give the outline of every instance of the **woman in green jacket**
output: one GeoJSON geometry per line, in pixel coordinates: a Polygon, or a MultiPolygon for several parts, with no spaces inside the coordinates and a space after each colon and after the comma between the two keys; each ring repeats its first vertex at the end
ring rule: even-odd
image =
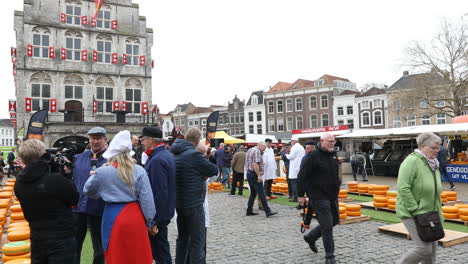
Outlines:
{"type": "Polygon", "coordinates": [[[419,147],[404,160],[400,167],[397,186],[398,190],[397,207],[397,214],[401,219],[409,233],[416,246],[404,254],[397,262],[399,264],[426,263],[435,263],[437,242],[423,242],[418,236],[414,220],[414,216],[432,211],[438,211],[442,221],[440,194],[442,188],[437,155],[440,149],[441,139],[433,133],[427,132],[419,135],[416,140],[419,147]],[[434,184],[434,176],[436,180],[434,184]]]}

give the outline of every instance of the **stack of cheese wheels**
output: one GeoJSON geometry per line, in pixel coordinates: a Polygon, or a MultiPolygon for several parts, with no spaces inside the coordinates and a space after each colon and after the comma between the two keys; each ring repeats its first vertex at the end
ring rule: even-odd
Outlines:
{"type": "Polygon", "coordinates": [[[453,191],[445,191],[445,192],[447,196],[447,200],[450,201],[457,201],[457,192],[453,191]]]}
{"type": "Polygon", "coordinates": [[[346,215],[349,217],[354,217],[361,216],[361,206],[357,204],[347,204],[345,205],[346,211],[346,215]]]}
{"type": "Polygon", "coordinates": [[[396,210],[396,206],[397,192],[395,191],[387,191],[387,198],[388,198],[387,202],[387,206],[389,209],[396,210]]]}
{"type": "Polygon", "coordinates": [[[388,198],[386,196],[378,195],[374,195],[373,198],[373,203],[374,207],[385,208],[388,206],[388,198]]]}
{"type": "Polygon", "coordinates": [[[32,261],[28,258],[19,258],[17,259],[11,260],[7,262],[4,262],[4,264],[30,264],[31,262],[32,261]]]}
{"type": "Polygon", "coordinates": [[[340,189],[339,193],[338,198],[344,199],[348,197],[348,190],[342,189],[340,189]]]}
{"type": "Polygon", "coordinates": [[[14,260],[24,258],[28,259],[29,257],[30,259],[30,242],[28,241],[15,241],[17,242],[12,242],[5,244],[2,248],[3,255],[2,259],[3,263],[14,260]]]}
{"type": "Polygon", "coordinates": [[[441,196],[441,203],[444,204],[448,202],[447,195],[445,192],[442,192],[440,196],[441,196]]]}
{"type": "Polygon", "coordinates": [[[468,221],[468,207],[462,207],[460,208],[459,206],[459,216],[460,220],[464,221],[468,221]]]}
{"type": "Polygon", "coordinates": [[[345,206],[339,206],[339,219],[346,219],[347,217],[346,211],[347,211],[345,206]]]}
{"type": "Polygon", "coordinates": [[[358,192],[358,182],[356,181],[349,181],[348,183],[347,181],[348,191],[351,192],[358,192]]]}
{"type": "Polygon", "coordinates": [[[387,195],[387,190],[388,192],[389,186],[387,185],[374,185],[371,187],[373,192],[372,193],[372,194],[381,195],[387,195]]]}
{"type": "Polygon", "coordinates": [[[276,193],[280,192],[279,185],[277,184],[272,184],[271,191],[275,193],[276,193]]]}
{"type": "Polygon", "coordinates": [[[222,190],[223,188],[223,187],[222,183],[218,182],[213,182],[209,184],[209,190],[222,190]]]}
{"type": "Polygon", "coordinates": [[[279,192],[285,194],[289,193],[288,192],[288,184],[284,183],[280,183],[278,184],[279,186],[279,192]]]}
{"type": "Polygon", "coordinates": [[[444,218],[449,219],[458,219],[459,217],[459,208],[455,206],[443,206],[442,209],[444,218]]]}
{"type": "Polygon", "coordinates": [[[361,193],[368,193],[368,189],[369,185],[367,184],[358,184],[358,192],[361,193]]]}

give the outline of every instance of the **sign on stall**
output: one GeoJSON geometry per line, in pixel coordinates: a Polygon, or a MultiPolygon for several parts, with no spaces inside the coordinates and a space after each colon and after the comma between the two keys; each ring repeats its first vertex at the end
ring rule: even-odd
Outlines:
{"type": "MultiPolygon", "coordinates": [[[[447,177],[451,177],[449,178],[454,182],[468,183],[468,166],[466,165],[448,165],[447,168],[447,177]]],[[[443,176],[441,180],[446,181],[446,180],[443,176]]]]}

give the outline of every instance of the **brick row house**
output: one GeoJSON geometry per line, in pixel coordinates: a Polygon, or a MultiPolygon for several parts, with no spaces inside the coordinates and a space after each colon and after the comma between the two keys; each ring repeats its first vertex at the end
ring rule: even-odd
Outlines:
{"type": "Polygon", "coordinates": [[[386,120],[387,115],[386,112],[387,107],[386,104],[386,90],[374,87],[361,94],[356,95],[356,104],[358,109],[359,125],[360,128],[374,128],[378,129],[385,128],[387,123],[386,120]]]}

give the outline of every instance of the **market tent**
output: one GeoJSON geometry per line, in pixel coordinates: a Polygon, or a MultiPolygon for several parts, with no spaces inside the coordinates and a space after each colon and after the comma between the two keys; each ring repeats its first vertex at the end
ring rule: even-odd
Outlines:
{"type": "Polygon", "coordinates": [[[263,142],[268,138],[272,140],[273,142],[277,142],[277,140],[275,136],[273,135],[255,134],[246,134],[245,139],[246,137],[246,142],[253,143],[263,142]]]}
{"type": "Polygon", "coordinates": [[[218,131],[214,134],[216,135],[212,138],[219,139],[224,139],[224,143],[227,144],[237,144],[246,142],[244,140],[229,136],[226,132],[222,131],[218,131]]]}
{"type": "Polygon", "coordinates": [[[349,128],[348,130],[329,131],[325,132],[306,133],[300,134],[293,134],[291,138],[291,140],[298,140],[302,138],[319,138],[324,134],[326,133],[331,134],[335,136],[346,134],[350,132],[349,128]]]}

